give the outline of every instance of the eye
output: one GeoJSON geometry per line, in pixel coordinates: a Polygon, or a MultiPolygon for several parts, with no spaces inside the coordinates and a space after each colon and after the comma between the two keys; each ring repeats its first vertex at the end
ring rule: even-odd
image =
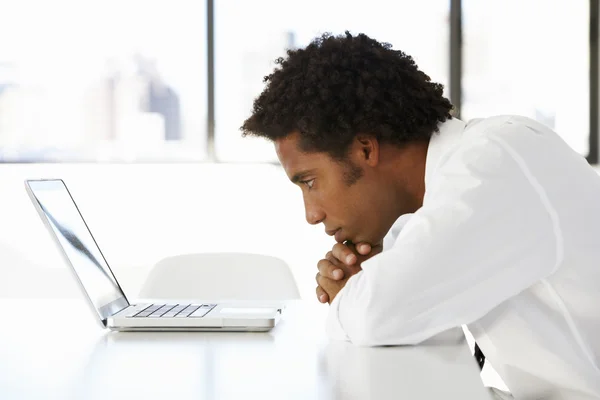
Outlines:
{"type": "Polygon", "coordinates": [[[306,186],[309,190],[313,187],[315,179],[312,179],[308,180],[300,181],[300,183],[306,186]]]}

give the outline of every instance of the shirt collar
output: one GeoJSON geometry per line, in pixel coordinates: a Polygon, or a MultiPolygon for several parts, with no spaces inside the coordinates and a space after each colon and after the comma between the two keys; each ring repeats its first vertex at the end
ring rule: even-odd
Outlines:
{"type": "Polygon", "coordinates": [[[443,155],[453,147],[461,138],[466,125],[466,123],[457,118],[452,118],[438,124],[439,132],[434,132],[430,140],[427,152],[426,160],[425,179],[425,186],[426,188],[436,170],[443,155]]]}

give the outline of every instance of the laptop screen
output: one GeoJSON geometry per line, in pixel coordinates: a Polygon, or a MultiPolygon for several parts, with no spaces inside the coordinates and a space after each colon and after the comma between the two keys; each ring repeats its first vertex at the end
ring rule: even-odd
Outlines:
{"type": "Polygon", "coordinates": [[[58,242],[64,254],[78,277],[83,288],[102,320],[129,305],[125,297],[86,224],[67,188],[62,180],[45,180],[41,181],[26,181],[33,195],[40,211],[58,242]]]}

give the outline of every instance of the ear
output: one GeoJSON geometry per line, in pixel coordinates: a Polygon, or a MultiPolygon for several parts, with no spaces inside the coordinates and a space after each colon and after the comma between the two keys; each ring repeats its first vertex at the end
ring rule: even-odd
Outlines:
{"type": "Polygon", "coordinates": [[[379,161],[380,153],[380,149],[379,142],[375,136],[371,135],[362,134],[358,134],[355,138],[354,142],[355,154],[361,162],[369,166],[373,167],[378,165],[379,161]]]}

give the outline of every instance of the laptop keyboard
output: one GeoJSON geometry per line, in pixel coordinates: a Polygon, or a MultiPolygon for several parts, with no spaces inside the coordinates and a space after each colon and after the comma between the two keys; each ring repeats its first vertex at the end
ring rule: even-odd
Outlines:
{"type": "Polygon", "coordinates": [[[151,304],[136,314],[131,317],[136,318],[184,318],[191,317],[196,318],[204,316],[216,306],[216,304],[151,304]]]}

